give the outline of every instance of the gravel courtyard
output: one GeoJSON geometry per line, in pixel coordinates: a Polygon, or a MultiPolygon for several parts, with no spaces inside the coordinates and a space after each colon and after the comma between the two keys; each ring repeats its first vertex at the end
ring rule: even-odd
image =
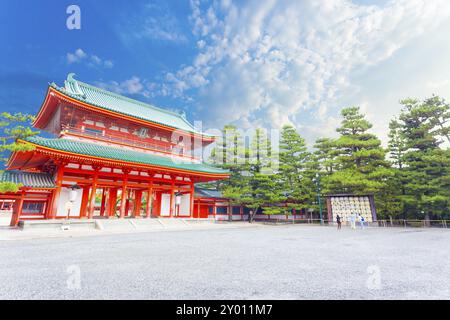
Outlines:
{"type": "Polygon", "coordinates": [[[450,299],[450,230],[426,229],[380,229],[354,230],[344,229],[339,232],[331,227],[307,226],[258,226],[246,228],[176,231],[91,236],[70,238],[0,241],[0,299],[362,299],[450,299]]]}

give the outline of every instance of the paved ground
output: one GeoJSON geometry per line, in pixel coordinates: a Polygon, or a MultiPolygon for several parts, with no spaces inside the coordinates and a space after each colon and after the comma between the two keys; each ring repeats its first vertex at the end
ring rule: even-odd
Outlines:
{"type": "Polygon", "coordinates": [[[0,241],[0,299],[52,299],[56,298],[73,299],[311,299],[384,299],[450,299],[450,230],[410,229],[374,229],[353,231],[346,228],[339,232],[330,227],[308,226],[260,226],[255,227],[202,230],[166,231],[146,233],[103,235],[70,238],[0,241]]]}

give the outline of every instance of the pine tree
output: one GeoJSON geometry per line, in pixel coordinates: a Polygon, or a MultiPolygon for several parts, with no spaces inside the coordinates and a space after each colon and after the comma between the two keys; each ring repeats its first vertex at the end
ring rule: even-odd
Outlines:
{"type": "MultiPolygon", "coordinates": [[[[9,154],[12,152],[30,151],[35,148],[27,144],[18,143],[16,139],[23,139],[38,134],[38,132],[31,130],[30,124],[34,121],[34,117],[30,115],[20,113],[12,114],[6,112],[0,113],[0,149],[1,157],[0,161],[4,163],[8,160],[9,154]]],[[[18,192],[20,185],[9,182],[0,182],[0,193],[9,192],[18,192]]]]}
{"type": "Polygon", "coordinates": [[[249,184],[251,192],[251,202],[247,203],[247,207],[253,209],[254,214],[259,212],[267,214],[277,214],[285,212],[285,208],[275,205],[286,200],[286,197],[283,193],[282,186],[277,176],[278,163],[276,158],[278,156],[272,148],[272,143],[266,130],[261,128],[257,128],[250,143],[249,158],[250,156],[249,184]]]}
{"type": "Polygon", "coordinates": [[[397,119],[392,119],[389,124],[389,131],[388,136],[389,140],[388,145],[389,155],[391,160],[395,167],[401,170],[404,168],[404,162],[405,154],[408,149],[407,142],[402,130],[402,126],[397,119]]]}
{"type": "Polygon", "coordinates": [[[220,166],[230,170],[230,178],[219,185],[224,197],[228,198],[232,204],[244,205],[253,210],[254,215],[258,212],[269,214],[281,213],[285,209],[274,205],[284,199],[280,185],[276,177],[276,155],[271,146],[271,142],[265,129],[257,128],[250,140],[250,145],[246,147],[242,136],[238,130],[233,126],[228,125],[224,127],[224,133],[217,146],[213,151],[211,158],[216,165],[221,162],[220,166]]]}
{"type": "Polygon", "coordinates": [[[248,149],[245,148],[244,138],[239,130],[234,125],[225,125],[222,131],[222,134],[216,142],[216,146],[211,153],[211,159],[213,164],[217,166],[230,171],[230,175],[229,179],[217,181],[215,187],[220,190],[225,198],[229,199],[230,203],[228,210],[231,218],[232,205],[242,205],[250,202],[249,196],[250,191],[248,175],[245,173],[249,171],[248,153],[248,149]]]}
{"type": "Polygon", "coordinates": [[[337,154],[333,173],[324,178],[327,192],[336,193],[352,193],[357,194],[378,193],[387,186],[387,178],[393,174],[389,168],[389,164],[385,159],[386,152],[381,146],[381,142],[375,135],[368,132],[372,125],[359,110],[359,107],[344,108],[341,112],[343,119],[341,125],[337,130],[340,136],[334,143],[337,154]]]}
{"type": "Polygon", "coordinates": [[[314,156],[314,161],[316,165],[316,169],[322,176],[326,176],[332,174],[336,170],[335,166],[337,165],[336,158],[339,153],[336,148],[336,145],[334,140],[330,138],[320,138],[315,141],[314,148],[315,150],[313,154],[314,156]]]}
{"type": "Polygon", "coordinates": [[[400,216],[405,219],[406,217],[404,209],[404,204],[401,198],[405,196],[405,190],[404,186],[405,182],[405,154],[408,149],[406,140],[402,130],[402,126],[397,119],[392,119],[389,124],[388,143],[389,156],[392,164],[392,176],[388,177],[386,192],[382,196],[384,200],[383,204],[384,206],[383,211],[392,217],[397,218],[400,216]]]}
{"type": "Polygon", "coordinates": [[[432,96],[431,98],[425,99],[423,105],[428,106],[427,110],[431,111],[430,117],[430,121],[433,126],[433,133],[437,136],[443,138],[448,143],[450,143],[450,126],[447,124],[450,120],[450,105],[442,98],[438,96],[432,96]]]}
{"type": "Polygon", "coordinates": [[[271,142],[269,138],[266,130],[261,128],[256,128],[253,136],[250,143],[250,148],[248,152],[249,156],[250,171],[254,173],[274,174],[273,170],[276,164],[276,154],[273,153],[271,146],[271,142]]]}
{"type": "Polygon", "coordinates": [[[311,154],[307,149],[305,141],[296,130],[293,126],[285,125],[282,129],[280,142],[279,165],[279,170],[277,177],[286,196],[290,201],[288,206],[290,210],[295,209],[297,210],[309,207],[314,198],[314,193],[311,191],[314,190],[312,179],[315,171],[311,165],[312,158],[311,154]]]}
{"type": "Polygon", "coordinates": [[[441,98],[435,96],[421,102],[415,99],[406,99],[401,102],[403,108],[399,119],[408,149],[405,154],[404,161],[405,193],[402,197],[408,216],[418,218],[441,217],[448,214],[450,190],[450,152],[448,148],[444,149],[439,147],[448,137],[448,125],[449,105],[444,103],[441,98]]]}

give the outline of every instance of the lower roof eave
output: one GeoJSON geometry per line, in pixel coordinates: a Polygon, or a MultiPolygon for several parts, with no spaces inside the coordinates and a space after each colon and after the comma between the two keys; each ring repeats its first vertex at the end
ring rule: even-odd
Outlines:
{"type": "MultiPolygon", "coordinates": [[[[179,168],[174,168],[167,166],[162,166],[119,160],[75,153],[47,147],[31,142],[23,140],[19,140],[19,142],[25,143],[33,145],[36,149],[31,152],[33,152],[46,154],[50,156],[54,156],[70,160],[81,161],[86,161],[105,165],[126,167],[131,168],[141,168],[147,170],[165,171],[203,177],[208,178],[208,180],[220,180],[229,178],[230,174],[228,173],[214,173],[202,171],[181,169],[179,168]]],[[[8,163],[9,167],[13,167],[13,160],[15,155],[14,153],[8,163]]]]}

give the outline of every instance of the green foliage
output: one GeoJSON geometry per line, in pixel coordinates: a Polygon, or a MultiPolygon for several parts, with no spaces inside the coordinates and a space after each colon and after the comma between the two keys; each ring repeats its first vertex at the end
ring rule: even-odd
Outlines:
{"type": "Polygon", "coordinates": [[[311,155],[308,151],[304,140],[292,126],[284,126],[281,134],[279,154],[274,151],[266,130],[260,128],[254,129],[249,138],[249,145],[245,147],[243,135],[234,126],[228,125],[223,128],[223,135],[212,152],[211,158],[215,164],[230,170],[230,179],[223,181],[218,185],[224,196],[234,204],[244,205],[250,208],[255,212],[262,212],[266,214],[277,214],[290,212],[292,208],[305,208],[314,196],[314,187],[311,179],[315,172],[312,165],[311,155]],[[287,207],[277,205],[286,201],[290,202],[287,207]]]}
{"type": "MultiPolygon", "coordinates": [[[[387,186],[388,178],[393,174],[389,168],[389,164],[385,159],[386,152],[381,146],[381,141],[374,135],[367,131],[373,126],[360,112],[359,107],[349,107],[342,110],[341,114],[343,118],[341,125],[336,131],[341,134],[335,141],[325,141],[333,146],[328,146],[328,150],[333,150],[329,166],[333,166],[333,171],[328,174],[324,179],[324,187],[327,193],[352,193],[356,194],[379,193],[383,191],[387,186]]],[[[322,142],[319,146],[323,146],[322,142]]]]}
{"type": "MultiPolygon", "coordinates": [[[[12,182],[0,182],[0,193],[5,193],[10,192],[14,193],[19,191],[19,188],[23,185],[19,184],[16,184],[12,182]]],[[[0,173],[1,175],[1,171],[0,173]]]]}
{"type": "Polygon", "coordinates": [[[407,142],[402,130],[402,126],[397,119],[392,119],[389,125],[390,130],[388,136],[389,140],[388,144],[389,154],[391,160],[395,167],[399,169],[403,169],[404,164],[404,160],[405,154],[408,149],[407,142]]]}
{"type": "Polygon", "coordinates": [[[263,173],[255,172],[250,181],[252,199],[251,203],[247,204],[248,207],[253,209],[254,212],[261,208],[264,214],[279,214],[284,212],[285,208],[273,206],[286,200],[286,198],[283,194],[278,181],[273,176],[263,173]]]}
{"type": "Polygon", "coordinates": [[[230,199],[232,204],[243,205],[253,209],[254,212],[261,209],[266,213],[274,213],[280,211],[276,208],[272,208],[271,204],[283,199],[282,190],[278,180],[275,178],[276,174],[275,170],[277,158],[271,147],[271,143],[266,131],[264,129],[258,128],[252,132],[249,145],[245,146],[243,133],[230,124],[223,128],[222,134],[211,154],[211,160],[217,166],[230,170],[230,178],[226,180],[220,181],[217,185],[225,197],[230,199]]]}
{"type": "Polygon", "coordinates": [[[434,96],[423,101],[419,101],[415,99],[405,99],[400,102],[403,107],[399,118],[390,122],[389,145],[390,157],[392,162],[395,178],[390,181],[390,199],[399,205],[391,211],[393,215],[398,215],[404,218],[437,218],[448,217],[450,190],[449,178],[450,174],[450,156],[448,147],[444,149],[440,147],[443,142],[449,142],[449,105],[440,97],[434,96]]]}
{"type": "Polygon", "coordinates": [[[313,154],[314,160],[315,169],[320,172],[322,176],[326,176],[333,173],[335,168],[336,162],[336,158],[339,152],[336,148],[335,140],[328,138],[321,138],[316,140],[316,142],[314,146],[315,150],[313,154]]]}
{"type": "MultiPolygon", "coordinates": [[[[6,112],[0,113],[0,151],[3,155],[5,151],[15,152],[18,151],[28,151],[33,150],[31,146],[25,144],[21,144],[16,142],[17,139],[23,139],[35,135],[39,133],[32,130],[29,125],[31,124],[35,117],[21,113],[11,114],[6,112]]],[[[3,156],[3,161],[7,160],[3,156]]]]}
{"type": "MultiPolygon", "coordinates": [[[[1,162],[7,162],[10,152],[31,151],[34,149],[31,145],[19,143],[17,143],[17,139],[23,139],[38,134],[38,132],[33,131],[30,126],[34,119],[34,117],[30,115],[20,113],[12,114],[6,112],[0,113],[0,144],[1,162]]],[[[17,192],[20,186],[10,182],[0,182],[0,192],[17,192]]]]}
{"type": "Polygon", "coordinates": [[[211,159],[212,163],[230,171],[230,178],[225,180],[218,181],[216,187],[221,190],[231,201],[234,204],[240,204],[248,202],[246,196],[248,193],[248,180],[244,173],[250,170],[249,159],[249,151],[245,148],[242,133],[234,126],[230,125],[226,125],[222,131],[222,134],[216,142],[216,146],[211,153],[211,159]]]}
{"type": "Polygon", "coordinates": [[[285,125],[282,129],[280,143],[279,166],[279,171],[277,178],[286,197],[289,202],[289,209],[300,209],[310,207],[315,197],[315,188],[313,182],[313,178],[317,170],[313,156],[307,149],[305,141],[295,129],[293,126],[285,125]]]}
{"type": "Polygon", "coordinates": [[[450,150],[441,147],[443,143],[449,143],[449,105],[441,98],[434,96],[421,102],[411,99],[402,100],[403,109],[399,117],[392,120],[389,125],[389,135],[388,150],[383,149],[377,136],[369,132],[372,125],[360,111],[358,107],[343,108],[341,125],[337,130],[340,136],[335,139],[323,138],[316,140],[312,154],[307,148],[304,140],[292,126],[284,126],[281,133],[279,154],[275,153],[267,133],[261,129],[256,129],[250,141],[250,146],[245,146],[243,135],[233,126],[224,126],[225,135],[211,155],[215,162],[231,171],[231,179],[220,182],[219,186],[225,197],[229,198],[233,204],[242,204],[258,212],[269,214],[283,214],[292,209],[318,208],[316,189],[313,180],[317,173],[321,178],[321,182],[324,193],[374,194],[379,216],[401,218],[448,217],[450,193],[450,150]],[[280,203],[288,204],[285,208],[280,203]],[[389,159],[385,159],[388,151],[389,159]]]}
{"type": "Polygon", "coordinates": [[[403,204],[402,217],[411,217],[422,218],[426,217],[439,219],[448,216],[450,193],[449,183],[450,171],[450,152],[448,148],[440,148],[443,142],[449,142],[449,128],[448,124],[450,111],[449,105],[440,97],[434,96],[423,101],[419,101],[415,99],[406,99],[401,101],[403,108],[398,121],[391,126],[389,149],[395,169],[396,180],[392,182],[392,191],[395,199],[403,204]]]}

